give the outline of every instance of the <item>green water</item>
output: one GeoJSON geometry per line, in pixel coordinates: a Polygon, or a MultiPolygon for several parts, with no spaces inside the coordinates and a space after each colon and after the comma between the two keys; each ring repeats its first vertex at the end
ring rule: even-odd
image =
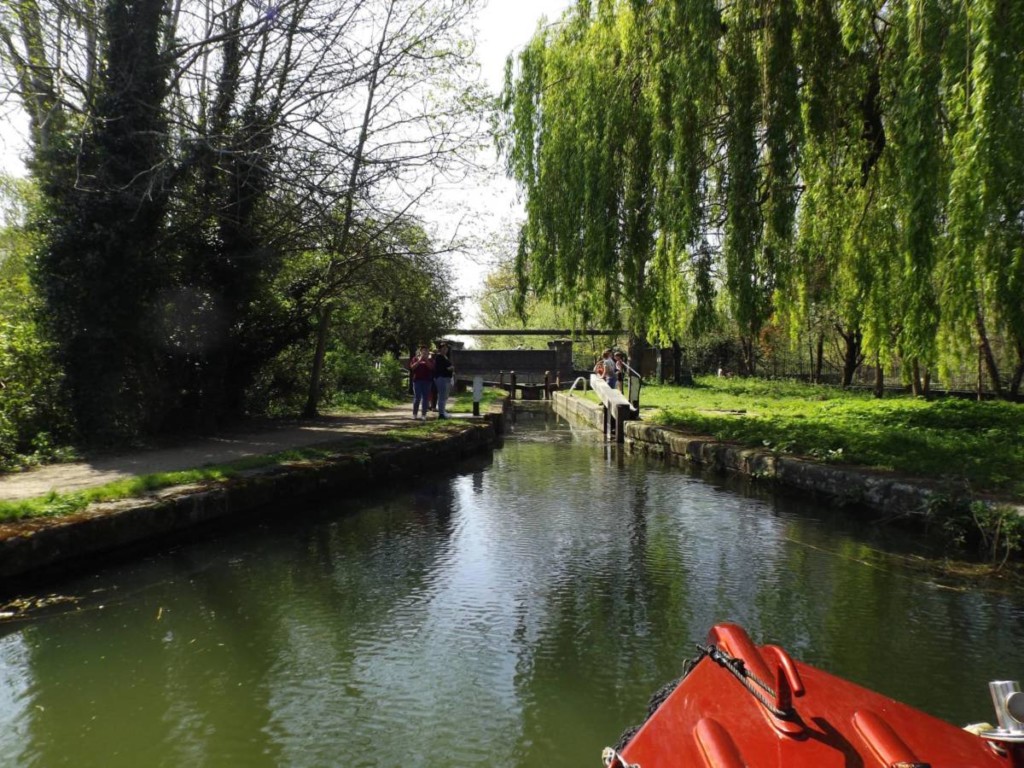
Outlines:
{"type": "Polygon", "coordinates": [[[650,693],[672,678],[711,624],[725,619],[741,622],[758,641],[778,641],[798,657],[957,722],[991,719],[986,681],[1024,677],[1024,596],[1010,589],[949,584],[883,529],[857,526],[823,509],[748,495],[675,469],[630,458],[543,421],[533,428],[523,423],[487,466],[447,467],[374,498],[343,498],[314,510],[280,510],[283,519],[109,569],[58,588],[77,602],[0,626],[0,766],[136,768],[143,766],[600,766],[600,750],[642,717],[650,693]]]}

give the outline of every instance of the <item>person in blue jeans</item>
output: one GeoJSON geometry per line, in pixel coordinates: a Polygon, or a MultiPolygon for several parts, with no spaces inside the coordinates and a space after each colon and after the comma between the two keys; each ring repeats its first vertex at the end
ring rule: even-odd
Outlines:
{"type": "Polygon", "coordinates": [[[620,391],[625,391],[625,387],[627,368],[626,369],[627,361],[625,353],[618,351],[613,355],[615,369],[617,373],[617,381],[620,391]]]}
{"type": "Polygon", "coordinates": [[[604,350],[601,361],[597,364],[602,368],[599,372],[595,366],[595,372],[598,372],[609,386],[614,390],[617,386],[617,368],[611,348],[604,350]]]}
{"type": "Polygon", "coordinates": [[[434,369],[433,373],[435,386],[437,391],[437,402],[438,418],[443,419],[450,418],[447,409],[447,402],[452,386],[454,369],[449,357],[449,348],[447,344],[441,343],[433,357],[434,369]]]}
{"type": "Polygon", "coordinates": [[[413,419],[425,420],[429,404],[430,391],[433,381],[433,375],[434,367],[429,355],[427,347],[421,345],[418,349],[416,354],[410,361],[409,367],[410,369],[414,395],[413,412],[413,419]]]}

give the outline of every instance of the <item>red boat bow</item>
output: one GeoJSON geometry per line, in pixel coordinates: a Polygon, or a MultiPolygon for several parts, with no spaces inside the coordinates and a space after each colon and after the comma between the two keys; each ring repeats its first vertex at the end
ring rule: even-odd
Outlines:
{"type": "Polygon", "coordinates": [[[1024,754],[1018,741],[1024,741],[1024,723],[1018,740],[1013,731],[994,730],[985,738],[945,722],[899,702],[792,659],[783,649],[772,645],[756,646],[740,626],[722,623],[712,629],[695,665],[620,751],[605,750],[605,764],[610,768],[832,768],[1024,768],[1024,754]]]}

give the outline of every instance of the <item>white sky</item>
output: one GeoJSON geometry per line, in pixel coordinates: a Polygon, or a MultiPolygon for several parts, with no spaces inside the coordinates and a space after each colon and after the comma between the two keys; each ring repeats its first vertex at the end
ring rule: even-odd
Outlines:
{"type": "MultiPolygon", "coordinates": [[[[457,229],[459,235],[467,236],[473,241],[472,252],[456,257],[454,263],[458,293],[467,297],[477,292],[482,285],[488,262],[494,255],[494,248],[485,253],[482,244],[511,230],[522,214],[522,208],[516,196],[514,186],[497,167],[497,158],[493,157],[496,175],[481,186],[465,187],[452,193],[450,206],[461,211],[441,210],[435,223],[440,233],[457,229]]],[[[489,0],[477,17],[477,55],[481,65],[481,77],[493,92],[498,92],[503,84],[505,60],[509,53],[519,50],[533,35],[542,16],[555,21],[575,0],[489,0]]],[[[19,175],[25,172],[18,156],[25,151],[25,118],[8,104],[0,114],[0,171],[19,175]]],[[[473,302],[467,299],[463,304],[463,324],[472,325],[477,319],[473,302]]]]}
{"type": "MultiPolygon", "coordinates": [[[[486,248],[487,241],[501,240],[504,235],[517,229],[516,225],[522,216],[522,207],[512,182],[505,177],[498,164],[497,156],[490,157],[496,172],[484,185],[465,190],[464,194],[453,196],[457,204],[468,208],[461,219],[459,233],[468,236],[477,245],[472,252],[455,258],[455,267],[458,293],[469,298],[462,302],[463,326],[475,326],[478,320],[472,295],[482,287],[488,264],[498,255],[493,247],[486,248]]],[[[481,66],[481,76],[492,92],[497,93],[503,87],[505,62],[508,55],[521,49],[533,35],[541,18],[546,17],[548,21],[555,21],[576,0],[488,0],[477,19],[477,56],[481,66]]],[[[514,241],[505,238],[506,249],[515,247],[514,241]]]]}

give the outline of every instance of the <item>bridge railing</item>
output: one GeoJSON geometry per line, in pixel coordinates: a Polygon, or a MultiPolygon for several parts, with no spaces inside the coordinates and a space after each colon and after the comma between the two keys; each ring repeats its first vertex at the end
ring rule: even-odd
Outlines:
{"type": "Polygon", "coordinates": [[[490,379],[478,371],[472,371],[467,375],[463,370],[455,375],[456,386],[465,386],[472,383],[475,379],[480,378],[486,387],[502,389],[508,392],[513,400],[520,398],[527,400],[550,400],[552,392],[561,388],[558,377],[552,377],[551,371],[544,370],[542,374],[538,372],[526,372],[526,382],[516,370],[498,372],[497,379],[490,379]]]}

